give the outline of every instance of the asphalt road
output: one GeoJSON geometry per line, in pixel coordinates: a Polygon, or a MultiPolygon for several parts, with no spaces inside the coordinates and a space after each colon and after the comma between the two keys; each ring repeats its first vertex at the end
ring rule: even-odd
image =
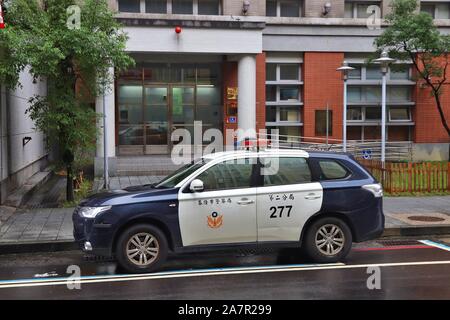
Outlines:
{"type": "Polygon", "coordinates": [[[274,251],[259,253],[250,252],[185,255],[171,258],[163,269],[157,273],[141,275],[127,275],[118,270],[113,261],[91,259],[78,252],[66,252],[34,254],[0,255],[0,299],[183,299],[371,299],[450,299],[450,248],[443,239],[430,242],[409,241],[395,242],[366,242],[355,247],[343,263],[329,265],[308,263],[293,250],[274,251]],[[81,278],[68,278],[72,273],[67,273],[69,265],[81,271],[81,278]]]}

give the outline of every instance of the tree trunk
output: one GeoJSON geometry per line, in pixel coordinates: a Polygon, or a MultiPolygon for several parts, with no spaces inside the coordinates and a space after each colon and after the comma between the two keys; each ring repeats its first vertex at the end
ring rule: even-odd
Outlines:
{"type": "Polygon", "coordinates": [[[450,129],[447,123],[442,107],[439,95],[437,92],[433,91],[433,95],[435,99],[437,108],[440,116],[441,122],[445,129],[449,137],[450,137],[450,129]]]}
{"type": "Polygon", "coordinates": [[[72,163],[68,163],[66,167],[67,171],[67,176],[66,195],[66,200],[70,202],[74,201],[74,195],[73,180],[72,163]]]}

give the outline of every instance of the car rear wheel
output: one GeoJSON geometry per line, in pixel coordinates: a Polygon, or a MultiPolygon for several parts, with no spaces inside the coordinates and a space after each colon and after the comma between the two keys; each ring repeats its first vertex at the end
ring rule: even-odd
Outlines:
{"type": "Polygon", "coordinates": [[[119,265],[127,271],[133,273],[142,273],[155,271],[163,264],[167,257],[168,249],[167,241],[164,235],[159,229],[154,226],[145,224],[138,224],[126,229],[120,236],[117,242],[116,255],[119,265]]]}
{"type": "Polygon", "coordinates": [[[310,225],[306,233],[303,245],[303,248],[308,257],[316,262],[325,263],[339,262],[348,255],[352,245],[352,237],[351,230],[344,221],[334,217],[326,217],[317,220],[310,225]]]}

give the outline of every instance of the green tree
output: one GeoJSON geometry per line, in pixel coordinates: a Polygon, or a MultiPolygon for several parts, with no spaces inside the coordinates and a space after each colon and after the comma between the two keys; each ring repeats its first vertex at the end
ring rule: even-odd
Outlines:
{"type": "Polygon", "coordinates": [[[430,90],[432,97],[434,97],[437,109],[439,113],[442,124],[450,137],[450,129],[443,108],[441,98],[443,87],[447,80],[447,71],[450,60],[449,54],[450,50],[450,36],[442,34],[433,22],[433,18],[427,13],[418,11],[419,0],[394,0],[391,5],[392,11],[386,18],[388,26],[380,36],[375,40],[375,44],[379,51],[386,49],[391,57],[401,60],[411,60],[416,71],[417,76],[430,90]]]}
{"type": "Polygon", "coordinates": [[[123,70],[131,66],[134,62],[125,51],[127,37],[121,30],[121,25],[116,21],[105,0],[6,0],[4,4],[6,8],[5,16],[6,28],[0,31],[0,83],[11,89],[21,85],[18,77],[20,72],[27,69],[35,79],[46,78],[48,85],[48,92],[46,96],[36,96],[31,99],[27,112],[35,122],[36,128],[46,133],[48,137],[49,145],[57,145],[59,152],[59,159],[67,169],[67,201],[73,201],[73,166],[79,155],[94,148],[97,133],[96,124],[98,117],[90,103],[95,97],[103,94],[105,89],[113,80],[107,71],[112,66],[117,71],[123,70]]]}

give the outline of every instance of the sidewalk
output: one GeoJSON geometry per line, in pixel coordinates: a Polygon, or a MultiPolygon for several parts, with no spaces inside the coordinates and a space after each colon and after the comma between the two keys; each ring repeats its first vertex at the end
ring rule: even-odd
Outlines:
{"type": "MultiPolygon", "coordinates": [[[[2,218],[7,221],[1,221],[2,216],[0,214],[0,253],[4,252],[5,246],[18,245],[38,245],[45,250],[45,245],[52,247],[52,243],[65,243],[73,247],[72,223],[71,216],[74,208],[39,208],[19,210],[12,214],[8,211],[2,218]]],[[[450,234],[450,196],[434,196],[432,197],[385,197],[384,202],[384,210],[386,217],[386,227],[385,236],[412,236],[436,234],[450,234]]],[[[128,186],[157,181],[160,177],[118,177],[111,180],[112,188],[124,188],[128,186]]],[[[96,182],[97,187],[102,182],[96,182]]]]}

